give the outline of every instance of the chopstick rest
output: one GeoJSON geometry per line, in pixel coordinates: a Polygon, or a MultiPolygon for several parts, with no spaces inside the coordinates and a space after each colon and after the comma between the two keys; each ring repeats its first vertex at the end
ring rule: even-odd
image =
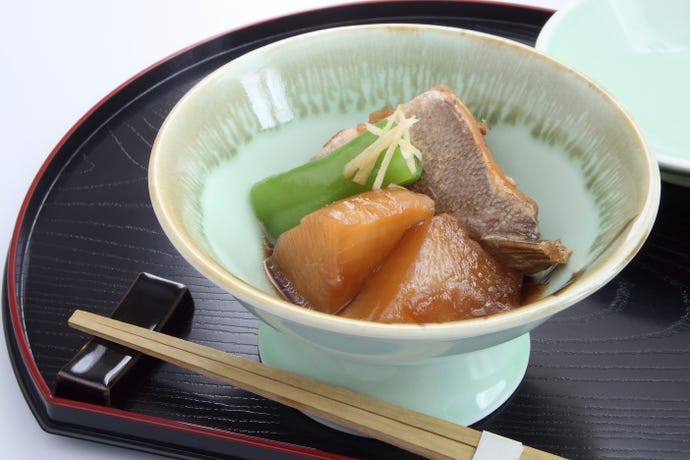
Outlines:
{"type": "MultiPolygon", "coordinates": [[[[109,406],[125,382],[125,377],[133,371],[142,354],[97,338],[91,338],[58,373],[54,392],[56,396],[80,401],[109,406]]],[[[168,326],[183,321],[171,321],[172,317],[184,316],[193,310],[193,302],[186,286],[148,273],[139,273],[111,315],[111,318],[139,326],[152,331],[160,331],[168,326]]]]}

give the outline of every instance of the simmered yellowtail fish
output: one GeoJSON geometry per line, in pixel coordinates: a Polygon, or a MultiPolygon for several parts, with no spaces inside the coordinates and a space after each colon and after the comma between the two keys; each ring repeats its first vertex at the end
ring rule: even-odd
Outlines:
{"type": "MultiPolygon", "coordinates": [[[[467,228],[471,237],[478,241],[501,262],[526,274],[533,274],[556,264],[567,263],[571,253],[559,240],[541,241],[538,225],[538,206],[533,200],[518,189],[514,181],[503,172],[495,161],[484,140],[487,129],[483,123],[478,122],[457,95],[446,86],[438,86],[423,93],[401,106],[406,116],[416,118],[417,122],[410,128],[410,141],[422,152],[423,170],[421,178],[409,188],[434,198],[437,213],[450,213],[467,228]]],[[[342,130],[326,144],[320,154],[325,154],[350,137],[355,136],[358,129],[342,130]]],[[[384,109],[372,114],[370,122],[377,122],[390,115],[393,111],[384,109]]]]}
{"type": "Polygon", "coordinates": [[[411,140],[423,153],[423,173],[419,181],[412,185],[411,189],[428,195],[434,199],[437,213],[450,213],[468,228],[470,235],[505,264],[528,274],[540,271],[555,263],[566,263],[571,253],[559,241],[541,242],[537,216],[539,208],[533,200],[518,189],[514,181],[505,174],[496,163],[484,140],[485,127],[477,121],[461,100],[447,87],[438,87],[419,95],[402,107],[407,116],[415,116],[419,121],[410,130],[411,140]]]}
{"type": "Polygon", "coordinates": [[[400,187],[376,189],[344,198],[304,216],[299,225],[281,234],[267,263],[268,272],[286,299],[305,307],[350,318],[382,322],[427,323],[459,320],[494,314],[521,306],[523,277],[568,261],[571,253],[559,240],[540,240],[537,204],[517,188],[515,182],[500,169],[483,139],[488,127],[476,120],[464,103],[447,87],[439,85],[392,110],[383,109],[371,115],[369,124],[341,131],[328,141],[319,155],[325,155],[366,129],[379,134],[379,141],[347,163],[343,175],[348,178],[355,172],[367,179],[374,161],[387,162],[378,158],[380,148],[388,155],[397,145],[422,163],[421,177],[407,189],[400,187]]]}

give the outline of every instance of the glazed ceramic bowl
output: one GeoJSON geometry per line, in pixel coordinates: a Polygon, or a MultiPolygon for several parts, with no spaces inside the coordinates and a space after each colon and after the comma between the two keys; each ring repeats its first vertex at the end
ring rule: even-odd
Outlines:
{"type": "Polygon", "coordinates": [[[646,134],[655,153],[664,179],[669,182],[690,187],[690,138],[687,134],[687,109],[690,103],[690,3],[686,0],[665,0],[663,4],[642,0],[579,0],[554,14],[545,25],[538,38],[536,48],[578,69],[605,87],[627,108],[646,134]]]}
{"type": "Polygon", "coordinates": [[[529,355],[529,330],[603,286],[629,262],[646,239],[655,218],[659,197],[659,177],[656,162],[636,124],[611,96],[581,74],[529,47],[493,36],[452,28],[410,24],[353,26],[314,32],[280,41],[244,55],[212,73],[184,96],[169,114],[153,146],[149,175],[151,199],[157,216],[168,238],[193,266],[231,294],[261,320],[260,353],[266,362],[402,403],[462,423],[472,423],[507,399],[522,378],[529,355]],[[249,189],[255,181],[304,163],[338,130],[366,120],[370,112],[406,101],[437,84],[448,84],[478,117],[492,125],[486,140],[500,166],[539,204],[541,233],[545,239],[561,239],[574,253],[569,263],[549,275],[542,297],[518,309],[489,317],[437,324],[381,324],[346,319],[305,309],[278,298],[263,271],[264,248],[262,233],[249,204],[249,189]],[[432,402],[429,395],[410,394],[412,386],[424,393],[437,375],[432,392],[441,396],[432,402]]]}

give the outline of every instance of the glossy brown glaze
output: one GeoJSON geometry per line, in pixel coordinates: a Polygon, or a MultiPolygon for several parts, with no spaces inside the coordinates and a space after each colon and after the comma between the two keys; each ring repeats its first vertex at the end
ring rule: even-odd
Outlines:
{"type": "Polygon", "coordinates": [[[299,296],[296,303],[327,313],[335,313],[352,300],[368,276],[381,262],[402,237],[406,230],[418,222],[434,214],[433,201],[424,195],[411,192],[403,188],[390,188],[383,190],[370,191],[341,200],[305,216],[299,225],[281,234],[276,243],[272,257],[272,262],[290,284],[290,291],[299,296]]]}
{"type": "Polygon", "coordinates": [[[501,265],[475,241],[455,218],[447,214],[440,214],[409,230],[396,248],[364,286],[362,290],[340,314],[345,317],[389,323],[426,323],[451,321],[483,316],[511,309],[519,305],[522,280],[522,275],[501,265]]]}

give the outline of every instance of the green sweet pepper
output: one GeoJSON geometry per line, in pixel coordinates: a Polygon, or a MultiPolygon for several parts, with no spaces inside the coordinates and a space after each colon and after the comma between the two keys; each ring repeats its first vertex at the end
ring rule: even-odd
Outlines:
{"type": "MultiPolygon", "coordinates": [[[[364,184],[359,184],[344,176],[344,166],[377,140],[378,136],[368,131],[364,131],[352,140],[324,157],[308,162],[289,171],[272,176],[258,182],[251,188],[250,195],[251,203],[269,241],[274,242],[281,233],[297,225],[304,216],[330,203],[371,189],[385,153],[385,148],[379,154],[371,174],[364,184]]],[[[423,168],[420,159],[414,158],[414,171],[411,170],[397,145],[384,175],[381,187],[385,187],[390,184],[408,185],[419,179],[423,168]]],[[[383,122],[377,126],[383,126],[383,122]]]]}

